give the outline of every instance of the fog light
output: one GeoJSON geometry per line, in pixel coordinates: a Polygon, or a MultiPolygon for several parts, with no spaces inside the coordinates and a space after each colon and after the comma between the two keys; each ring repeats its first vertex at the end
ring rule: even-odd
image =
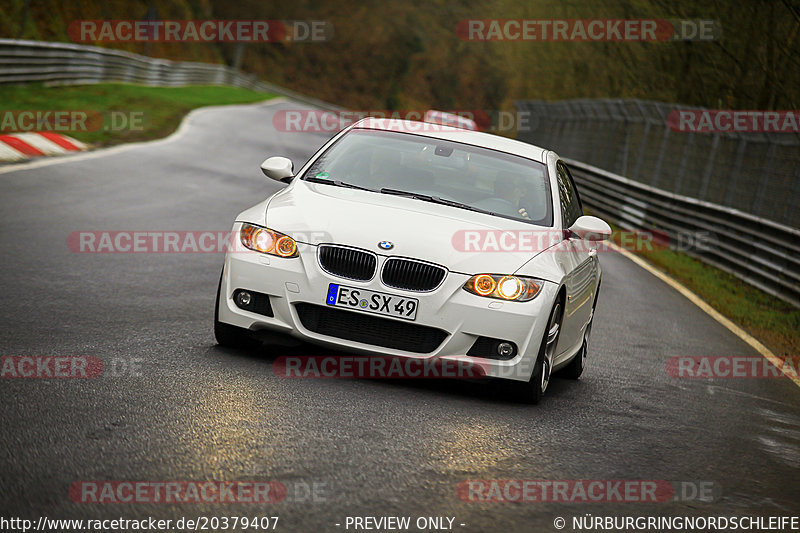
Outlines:
{"type": "Polygon", "coordinates": [[[502,342],[497,345],[497,352],[499,356],[504,357],[510,357],[514,352],[514,346],[510,343],[506,342],[502,342]]]}
{"type": "Polygon", "coordinates": [[[244,307],[248,306],[251,302],[251,296],[249,292],[245,291],[240,291],[236,296],[236,302],[238,307],[244,307]]]}

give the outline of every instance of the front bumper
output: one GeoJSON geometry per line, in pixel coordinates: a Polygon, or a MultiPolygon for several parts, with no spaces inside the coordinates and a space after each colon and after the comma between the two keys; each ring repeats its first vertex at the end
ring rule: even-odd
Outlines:
{"type": "MultiPolygon", "coordinates": [[[[317,246],[298,243],[299,258],[286,259],[238,249],[226,255],[220,293],[219,320],[251,331],[268,330],[290,335],[299,339],[355,353],[421,359],[437,358],[456,361],[472,360],[486,376],[529,381],[558,288],[556,284],[545,282],[538,296],[529,302],[505,302],[473,295],[461,289],[470,276],[451,272],[435,291],[422,293],[399,290],[384,286],[378,276],[367,282],[346,280],[324,272],[317,262],[317,246]],[[444,340],[432,351],[422,354],[344,339],[330,334],[324,335],[306,328],[298,313],[298,304],[311,304],[325,308],[329,283],[333,283],[419,299],[419,305],[414,324],[445,331],[444,340]],[[467,353],[480,336],[502,339],[515,343],[518,349],[514,358],[506,360],[466,357],[467,353]],[[274,317],[270,317],[241,309],[233,302],[233,294],[239,288],[268,295],[274,317]]],[[[383,320],[406,321],[387,317],[378,317],[383,320]]],[[[366,314],[357,311],[341,310],[345,313],[366,314]]],[[[379,257],[378,270],[386,258],[379,257]]]]}

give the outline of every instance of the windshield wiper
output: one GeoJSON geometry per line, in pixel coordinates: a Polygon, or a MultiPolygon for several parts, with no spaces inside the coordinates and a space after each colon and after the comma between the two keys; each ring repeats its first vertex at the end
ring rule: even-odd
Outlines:
{"type": "Polygon", "coordinates": [[[376,192],[375,190],[357,185],[348,183],[338,180],[333,180],[313,177],[309,177],[304,180],[316,183],[322,183],[335,186],[354,189],[368,191],[372,192],[376,192]]]}
{"type": "Polygon", "coordinates": [[[416,199],[429,202],[463,209],[497,216],[495,213],[485,210],[460,202],[435,196],[389,188],[381,188],[379,192],[383,194],[397,195],[416,199]]]}

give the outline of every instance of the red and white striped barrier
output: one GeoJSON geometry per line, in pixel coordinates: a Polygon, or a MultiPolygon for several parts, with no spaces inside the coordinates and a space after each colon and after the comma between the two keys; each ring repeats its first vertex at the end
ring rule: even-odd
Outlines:
{"type": "Polygon", "coordinates": [[[34,157],[58,155],[72,152],[85,151],[88,147],[83,143],[75,139],[61,134],[49,132],[5,134],[0,135],[0,162],[22,161],[34,157]]]}

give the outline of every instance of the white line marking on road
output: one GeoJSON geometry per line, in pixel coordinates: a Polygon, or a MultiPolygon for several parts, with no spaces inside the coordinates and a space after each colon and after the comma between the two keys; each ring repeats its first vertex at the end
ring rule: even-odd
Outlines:
{"type": "MultiPolygon", "coordinates": [[[[176,131],[164,138],[148,141],[129,143],[103,149],[81,153],[77,155],[66,155],[54,158],[39,159],[29,162],[4,166],[0,166],[0,175],[21,170],[26,170],[73,162],[82,161],[119,153],[142,146],[173,142],[183,137],[188,130],[192,120],[202,113],[233,106],[210,106],[196,109],[186,115],[176,131]]],[[[243,106],[249,105],[256,106],[267,106],[288,101],[283,97],[277,97],[254,104],[233,104],[243,106]]]]}
{"type": "MultiPolygon", "coordinates": [[[[642,268],[646,270],[676,290],[719,323],[725,327],[757,351],[778,369],[783,369],[784,361],[756,339],[717,311],[697,295],[675,279],[656,268],[641,258],[617,245],[613,241],[608,241],[610,247],[642,268]]],[[[800,376],[784,371],[785,376],[792,380],[800,388],[800,376]]]]}

